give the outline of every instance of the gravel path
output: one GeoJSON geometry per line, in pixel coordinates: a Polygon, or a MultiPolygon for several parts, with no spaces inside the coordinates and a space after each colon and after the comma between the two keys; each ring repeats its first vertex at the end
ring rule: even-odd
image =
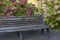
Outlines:
{"type": "MultiPolygon", "coordinates": [[[[51,29],[50,34],[47,34],[45,31],[44,34],[41,34],[40,31],[27,31],[23,33],[24,40],[60,40],[60,30],[52,30],[51,29]]],[[[18,35],[17,37],[16,32],[12,32],[14,33],[0,33],[0,40],[18,40],[18,35]]]]}

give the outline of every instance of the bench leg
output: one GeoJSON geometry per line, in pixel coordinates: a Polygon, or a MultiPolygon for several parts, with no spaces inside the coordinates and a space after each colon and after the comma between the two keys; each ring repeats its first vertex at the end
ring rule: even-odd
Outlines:
{"type": "Polygon", "coordinates": [[[41,34],[43,34],[44,30],[45,29],[41,29],[41,34]]]}
{"type": "MultiPolygon", "coordinates": [[[[50,28],[46,28],[46,31],[49,35],[50,31],[50,28]]],[[[41,29],[41,34],[43,34],[44,30],[45,29],[41,29]]]]}
{"type": "Polygon", "coordinates": [[[50,28],[46,28],[46,31],[49,35],[50,32],[50,28]]]}
{"type": "Polygon", "coordinates": [[[23,37],[22,32],[17,32],[17,36],[19,37],[19,40],[23,40],[23,37]]]}

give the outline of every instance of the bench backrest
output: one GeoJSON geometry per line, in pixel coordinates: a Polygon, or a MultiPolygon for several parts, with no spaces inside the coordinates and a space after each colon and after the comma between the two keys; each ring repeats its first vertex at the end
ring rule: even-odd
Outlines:
{"type": "Polygon", "coordinates": [[[31,25],[38,25],[43,24],[43,16],[41,14],[40,16],[36,16],[26,17],[28,16],[22,17],[23,16],[19,17],[15,17],[5,18],[0,18],[0,25],[1,27],[4,26],[8,27],[9,25],[9,27],[14,26],[18,26],[31,25]]]}

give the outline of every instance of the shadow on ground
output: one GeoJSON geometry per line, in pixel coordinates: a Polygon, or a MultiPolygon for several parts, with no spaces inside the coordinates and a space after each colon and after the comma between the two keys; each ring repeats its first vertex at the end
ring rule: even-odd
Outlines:
{"type": "MultiPolygon", "coordinates": [[[[47,34],[45,31],[44,34],[41,34],[40,31],[27,31],[23,33],[23,36],[24,40],[60,40],[60,30],[52,30],[51,29],[50,34],[47,34]]],[[[14,33],[0,33],[0,40],[18,40],[18,36],[17,36],[16,32],[12,32],[14,33]]]]}

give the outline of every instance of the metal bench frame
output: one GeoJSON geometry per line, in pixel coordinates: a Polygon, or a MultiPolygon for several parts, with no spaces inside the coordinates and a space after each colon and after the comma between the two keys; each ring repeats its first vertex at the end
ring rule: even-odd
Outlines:
{"type": "MultiPolygon", "coordinates": [[[[15,23],[16,19],[17,21],[21,20],[21,17],[17,17],[15,18],[16,17],[8,18],[0,18],[0,28],[0,32],[17,32],[17,34],[19,38],[19,40],[23,40],[23,33],[22,35],[23,31],[31,30],[35,30],[42,29],[41,32],[42,34],[45,28],[48,34],[49,32],[50,27],[47,25],[46,26],[43,20],[45,18],[42,16],[37,16],[40,17],[42,19],[42,23],[38,24],[37,23],[33,25],[28,25],[22,26],[24,25],[15,27],[14,26],[10,27],[2,27],[5,25],[1,24],[2,22],[1,21],[6,21],[10,20],[11,21],[12,19],[15,23]],[[15,19],[13,19],[13,18],[14,18],[15,19]]],[[[23,17],[23,21],[24,19],[26,17],[23,17]]],[[[26,19],[28,19],[27,17],[26,19]]],[[[29,18],[30,18],[30,17],[29,16],[29,18]]]]}

